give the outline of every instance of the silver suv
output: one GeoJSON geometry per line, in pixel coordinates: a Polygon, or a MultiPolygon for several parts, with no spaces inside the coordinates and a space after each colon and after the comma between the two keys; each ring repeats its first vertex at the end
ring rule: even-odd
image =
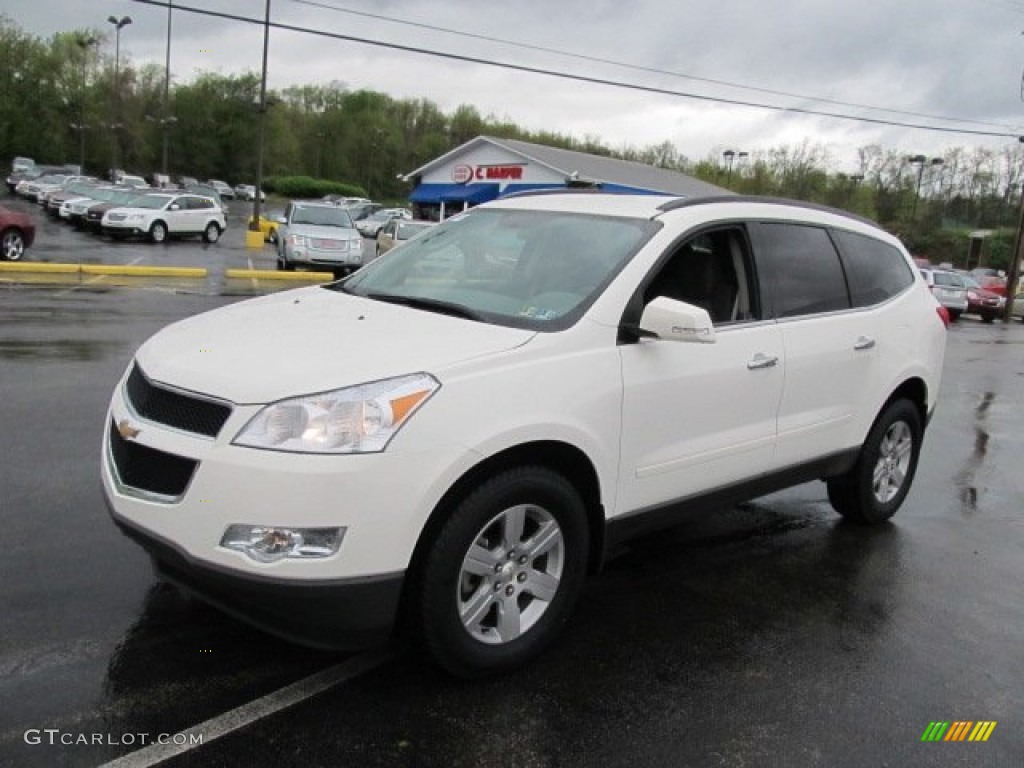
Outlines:
{"type": "Polygon", "coordinates": [[[373,248],[364,248],[363,238],[356,229],[348,211],[344,208],[327,203],[294,201],[289,203],[282,217],[278,219],[279,226],[277,234],[278,253],[277,265],[279,270],[293,270],[296,265],[326,268],[339,275],[355,271],[373,257],[373,248]]]}

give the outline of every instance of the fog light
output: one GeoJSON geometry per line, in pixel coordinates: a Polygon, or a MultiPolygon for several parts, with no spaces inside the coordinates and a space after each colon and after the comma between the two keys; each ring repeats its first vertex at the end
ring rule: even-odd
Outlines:
{"type": "Polygon", "coordinates": [[[299,559],[326,558],[334,555],[340,548],[346,528],[296,528],[259,526],[243,524],[236,524],[228,527],[222,537],[219,546],[241,552],[256,561],[266,563],[288,558],[299,559]]]}

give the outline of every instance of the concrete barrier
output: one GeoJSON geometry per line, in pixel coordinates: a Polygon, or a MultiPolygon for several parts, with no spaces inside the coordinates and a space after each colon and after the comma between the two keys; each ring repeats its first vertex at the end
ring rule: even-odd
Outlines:
{"type": "Polygon", "coordinates": [[[0,262],[0,272],[21,273],[77,274],[131,276],[149,276],[203,278],[209,274],[207,268],[126,265],[76,264],[31,262],[0,262]]]}
{"type": "Polygon", "coordinates": [[[271,270],[225,269],[224,277],[234,279],[263,279],[282,280],[326,282],[334,280],[334,273],[326,272],[278,271],[271,270]]]}

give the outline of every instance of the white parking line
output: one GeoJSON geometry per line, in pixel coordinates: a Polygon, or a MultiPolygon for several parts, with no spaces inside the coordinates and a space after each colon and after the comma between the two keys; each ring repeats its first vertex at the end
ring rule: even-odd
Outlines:
{"type": "Polygon", "coordinates": [[[202,736],[202,744],[153,744],[104,764],[99,768],[146,768],[210,743],[223,736],[228,735],[261,719],[309,699],[322,692],[378,667],[396,655],[395,648],[384,648],[355,656],[341,663],[286,686],[271,693],[180,732],[202,736]]]}

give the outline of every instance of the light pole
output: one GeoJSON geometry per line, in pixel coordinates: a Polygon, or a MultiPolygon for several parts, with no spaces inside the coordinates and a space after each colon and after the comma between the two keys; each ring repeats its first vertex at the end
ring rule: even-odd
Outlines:
{"type": "Polygon", "coordinates": [[[727,169],[727,174],[726,185],[730,184],[734,162],[741,162],[749,157],[749,153],[745,151],[739,151],[728,149],[723,152],[723,157],[725,161],[727,169]]]}
{"type": "Polygon", "coordinates": [[[915,195],[912,210],[912,220],[916,220],[916,214],[924,170],[926,165],[933,167],[941,166],[944,162],[943,158],[934,157],[929,160],[925,155],[919,154],[907,157],[907,162],[917,168],[917,178],[915,190],[915,195]]]}
{"type": "MultiPolygon", "coordinates": [[[[259,225],[262,183],[263,179],[263,160],[265,137],[266,107],[266,86],[271,4],[271,0],[266,0],[265,13],[263,52],[259,110],[260,110],[258,139],[256,188],[254,196],[252,217],[249,223],[249,230],[253,232],[259,232],[259,225]]],[[[261,246],[262,241],[258,241],[261,246]]]]}
{"type": "MultiPolygon", "coordinates": [[[[120,127],[120,101],[119,78],[119,45],[121,29],[133,22],[130,16],[124,16],[119,19],[111,14],[107,21],[115,26],[115,61],[114,84],[114,97],[113,118],[110,125],[120,127]]],[[[112,170],[116,170],[118,163],[118,146],[119,142],[117,133],[115,128],[113,138],[112,170]]]]}
{"type": "Polygon", "coordinates": [[[167,13],[167,26],[165,72],[165,77],[163,97],[161,127],[162,131],[162,172],[166,177],[169,173],[168,168],[168,123],[176,122],[176,118],[168,116],[169,106],[170,56],[171,45],[172,11],[173,0],[168,0],[167,13]]]}
{"type": "Polygon", "coordinates": [[[85,104],[86,82],[88,47],[99,42],[94,36],[85,37],[81,36],[76,39],[77,44],[82,50],[81,83],[80,92],[79,119],[77,124],[72,123],[71,127],[79,132],[80,146],[80,174],[85,172],[85,131],[87,127],[85,120],[85,104]]]}
{"type": "MultiPolygon", "coordinates": [[[[1003,310],[1003,321],[1009,324],[1012,320],[1012,313],[1020,272],[1020,266],[1024,248],[1024,185],[1022,185],[1021,194],[1020,216],[1013,250],[1007,276],[1006,301],[1003,310]]],[[[1024,144],[1024,136],[1020,136],[1017,141],[1024,144]]]]}

